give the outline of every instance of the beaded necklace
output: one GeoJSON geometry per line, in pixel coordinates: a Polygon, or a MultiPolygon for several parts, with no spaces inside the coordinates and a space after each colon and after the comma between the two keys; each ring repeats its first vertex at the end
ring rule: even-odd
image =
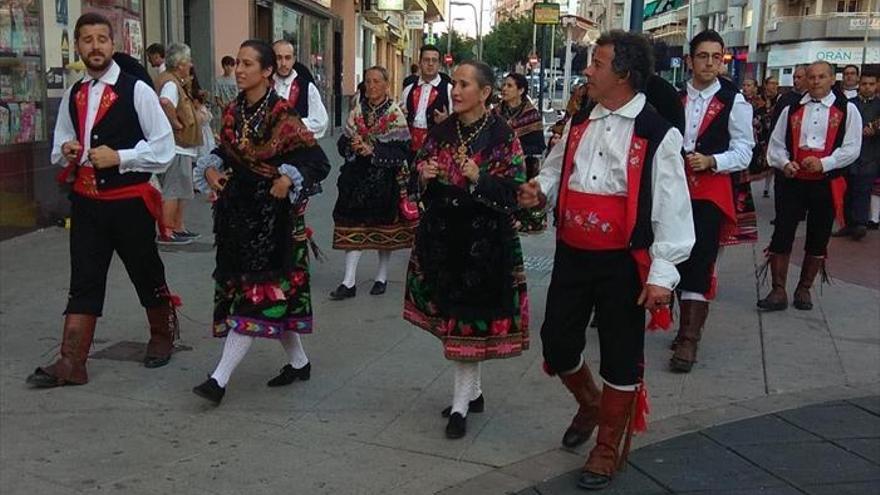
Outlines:
{"type": "Polygon", "coordinates": [[[488,122],[488,111],[477,121],[469,126],[464,126],[460,119],[456,117],[456,130],[459,143],[456,152],[456,158],[461,168],[467,160],[469,153],[469,146],[480,134],[486,126],[488,122]],[[474,129],[472,132],[468,133],[467,137],[463,137],[463,127],[470,127],[474,129]]]}
{"type": "Polygon", "coordinates": [[[246,100],[242,99],[241,103],[238,107],[239,119],[241,122],[241,128],[236,130],[236,136],[238,139],[238,147],[243,150],[249,146],[250,142],[250,136],[256,135],[265,120],[266,112],[271,93],[275,91],[271,87],[262,100],[262,101],[253,112],[250,116],[247,116],[246,100]]]}

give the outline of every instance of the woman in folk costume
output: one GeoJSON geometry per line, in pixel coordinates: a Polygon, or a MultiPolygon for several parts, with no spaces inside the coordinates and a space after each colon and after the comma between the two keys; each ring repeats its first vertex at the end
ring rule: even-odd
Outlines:
{"type": "Polygon", "coordinates": [[[517,187],[525,181],[524,158],[516,135],[503,119],[488,111],[485,104],[492,92],[493,71],[483,62],[467,61],[458,66],[453,76],[454,88],[452,94],[455,114],[431,129],[415,161],[419,173],[423,210],[409,263],[404,309],[404,319],[438,337],[443,345],[445,357],[455,362],[453,404],[442,413],[450,418],[445,432],[449,439],[465,436],[467,413],[483,411],[483,399],[480,387],[480,361],[517,356],[528,347],[528,303],[521,247],[514,223],[517,187]]]}
{"type": "MultiPolygon", "coordinates": [[[[533,178],[538,174],[540,166],[539,158],[544,152],[546,148],[544,140],[542,116],[526,95],[528,90],[528,81],[522,74],[510,73],[505,77],[501,92],[501,102],[495,109],[499,117],[505,120],[514,131],[519,139],[525,156],[527,180],[533,178]]],[[[516,217],[520,223],[519,231],[526,233],[533,233],[542,231],[546,228],[547,220],[546,212],[540,208],[522,210],[516,217]]]]}
{"type": "Polygon", "coordinates": [[[418,214],[416,203],[410,200],[410,194],[418,194],[414,183],[411,188],[409,159],[410,151],[410,132],[404,115],[399,106],[388,97],[388,75],[385,68],[377,66],[366,69],[364,76],[364,93],[352,111],[338,145],[339,153],[345,159],[337,184],[340,193],[333,211],[334,227],[333,248],[346,251],[344,280],[330,295],[335,301],[356,296],[356,271],[363,249],[374,249],[378,251],[379,265],[375,281],[370,293],[374,295],[384,294],[387,286],[387,270],[392,250],[411,248],[418,214]]]}
{"type": "Polygon", "coordinates": [[[326,156],[288,102],[277,95],[270,82],[275,68],[275,57],[270,45],[257,39],[241,44],[235,72],[241,93],[224,111],[219,147],[210,155],[199,160],[195,173],[197,187],[203,191],[214,190],[218,196],[214,206],[214,225],[216,256],[213,332],[216,337],[227,337],[220,362],[208,380],[193,389],[194,393],[216,403],[220,402],[231,374],[257,337],[278,339],[281,343],[290,362],[282,368],[280,375],[269,381],[268,386],[288,385],[297,379],[309,380],[311,367],[302,347],[300,334],[312,332],[312,313],[309,284],[309,264],[304,216],[307,200],[303,191],[327,176],[330,167],[326,156]]]}

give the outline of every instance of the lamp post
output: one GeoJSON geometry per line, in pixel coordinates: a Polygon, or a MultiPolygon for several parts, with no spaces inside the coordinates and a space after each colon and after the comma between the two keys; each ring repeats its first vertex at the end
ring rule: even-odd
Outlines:
{"type": "Polygon", "coordinates": [[[482,39],[483,9],[483,0],[480,0],[479,14],[476,7],[472,4],[458,1],[450,1],[450,13],[452,6],[463,6],[470,7],[474,13],[478,50],[478,58],[482,61],[483,45],[482,39]]]}

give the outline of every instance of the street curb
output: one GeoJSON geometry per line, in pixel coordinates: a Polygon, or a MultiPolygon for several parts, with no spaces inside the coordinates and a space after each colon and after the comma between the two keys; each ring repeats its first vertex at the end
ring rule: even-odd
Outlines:
{"type": "MultiPolygon", "coordinates": [[[[648,431],[633,438],[633,450],[686,434],[723,424],[830,401],[851,399],[880,394],[880,383],[867,382],[858,384],[838,385],[758,397],[715,408],[699,410],[649,423],[648,431]]],[[[587,449],[593,442],[578,451],[557,448],[491,471],[435,493],[439,495],[461,495],[477,493],[513,494],[527,488],[580,468],[585,460],[587,449]]],[[[560,433],[564,425],[559,426],[560,433]]]]}

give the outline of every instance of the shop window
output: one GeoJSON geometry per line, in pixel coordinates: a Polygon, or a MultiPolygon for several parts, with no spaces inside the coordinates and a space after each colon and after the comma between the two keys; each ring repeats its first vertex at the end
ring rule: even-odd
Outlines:
{"type": "Polygon", "coordinates": [[[44,140],[44,125],[45,111],[43,98],[45,93],[42,66],[42,39],[39,6],[33,3],[0,2],[0,146],[21,143],[30,143],[44,140]]]}
{"type": "Polygon", "coordinates": [[[859,0],[837,0],[837,7],[836,11],[839,13],[844,13],[859,12],[859,0]]]}

